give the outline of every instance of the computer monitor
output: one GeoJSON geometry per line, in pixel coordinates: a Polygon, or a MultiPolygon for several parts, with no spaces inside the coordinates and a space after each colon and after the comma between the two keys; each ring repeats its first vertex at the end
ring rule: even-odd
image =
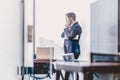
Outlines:
{"type": "Polygon", "coordinates": [[[38,47],[37,50],[36,59],[41,59],[42,60],[46,59],[49,60],[50,58],[50,51],[52,55],[52,59],[54,59],[54,47],[38,47]]]}

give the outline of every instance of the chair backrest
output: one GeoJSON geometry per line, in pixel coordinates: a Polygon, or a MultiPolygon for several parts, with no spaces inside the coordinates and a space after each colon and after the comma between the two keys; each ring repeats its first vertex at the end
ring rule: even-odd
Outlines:
{"type": "Polygon", "coordinates": [[[119,62],[118,57],[120,56],[113,54],[109,54],[97,53],[91,53],[91,62],[119,62]]]}
{"type": "Polygon", "coordinates": [[[61,55],[63,56],[64,61],[73,61],[74,59],[74,54],[72,53],[69,53],[61,55]]]}

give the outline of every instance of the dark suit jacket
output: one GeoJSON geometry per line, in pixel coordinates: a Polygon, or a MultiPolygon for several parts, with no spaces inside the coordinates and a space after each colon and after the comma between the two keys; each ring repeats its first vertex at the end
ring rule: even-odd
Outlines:
{"type": "Polygon", "coordinates": [[[70,29],[66,28],[65,27],[63,34],[62,32],[61,36],[63,39],[66,35],[67,39],[64,40],[64,52],[67,53],[74,53],[74,55],[77,55],[77,58],[80,54],[80,47],[79,42],[82,31],[81,27],[78,22],[77,22],[73,24],[70,29]],[[77,36],[75,35],[79,35],[79,36],[78,40],[74,40],[74,38],[77,36]]]}

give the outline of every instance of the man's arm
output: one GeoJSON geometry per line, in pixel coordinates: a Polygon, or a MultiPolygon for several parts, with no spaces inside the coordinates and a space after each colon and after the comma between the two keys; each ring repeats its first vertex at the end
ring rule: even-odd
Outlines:
{"type": "Polygon", "coordinates": [[[72,39],[78,39],[81,33],[81,29],[80,26],[75,26],[71,31],[69,37],[67,38],[72,39]]]}
{"type": "Polygon", "coordinates": [[[64,36],[64,32],[61,33],[61,38],[64,38],[65,34],[64,36]]]}
{"type": "Polygon", "coordinates": [[[74,39],[73,37],[73,40],[78,40],[79,39],[79,35],[76,35],[74,39]]]}

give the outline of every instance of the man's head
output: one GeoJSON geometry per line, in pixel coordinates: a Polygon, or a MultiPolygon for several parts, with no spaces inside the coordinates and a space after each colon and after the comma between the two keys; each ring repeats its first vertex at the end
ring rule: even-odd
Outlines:
{"type": "Polygon", "coordinates": [[[71,12],[70,12],[66,14],[66,22],[70,24],[75,21],[76,21],[76,17],[75,13],[71,12]]]}

